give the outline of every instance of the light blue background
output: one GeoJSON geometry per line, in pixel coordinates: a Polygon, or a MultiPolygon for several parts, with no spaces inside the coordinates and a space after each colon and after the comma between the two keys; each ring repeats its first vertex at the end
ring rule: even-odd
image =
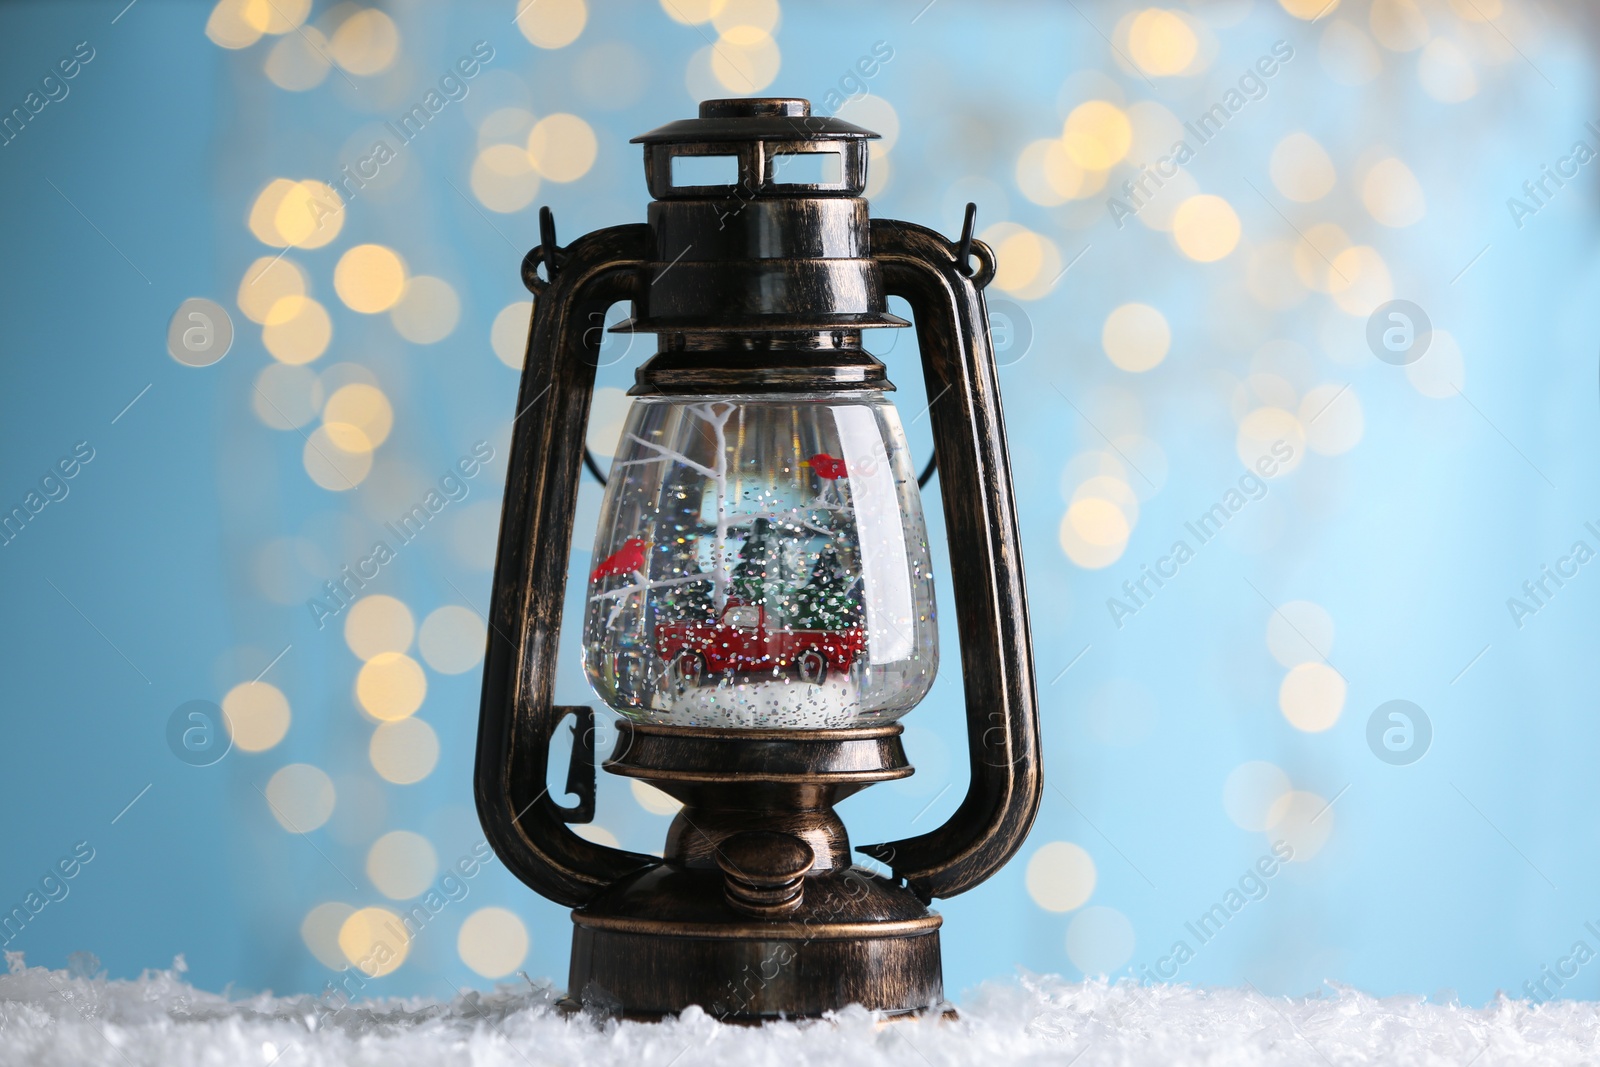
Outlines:
{"type": "MultiPolygon", "coordinates": [[[[1505,601],[1596,523],[1597,269],[1593,163],[1519,232],[1505,203],[1598,119],[1592,27],[1505,20],[1527,58],[1479,69],[1476,97],[1447,106],[1417,88],[1415,55],[1380,51],[1382,74],[1360,90],[1339,85],[1318,65],[1318,40],[1333,19],[1367,23],[1359,1],[1310,26],[1265,1],[1230,5],[1208,74],[1148,83],[1121,64],[1104,37],[1132,6],[938,3],[784,5],[781,74],[766,93],[822,97],[876,40],[896,50],[871,87],[901,118],[890,180],[872,210],[955,232],[964,200],[978,199],[981,225],[1013,220],[1084,257],[1046,297],[1023,302],[1036,336],[1029,356],[1001,371],[1032,602],[1048,781],[1037,827],[1020,857],[983,888],[943,904],[946,984],[952,994],[1020,968],[1078,975],[1064,945],[1072,915],[1043,911],[1025,891],[1026,860],[1045,842],[1071,840],[1090,852],[1099,873],[1090,904],[1125,914],[1137,939],[1126,966],[1149,965],[1268,848],[1224,813],[1222,783],[1242,761],[1269,760],[1333,806],[1331,837],[1309,862],[1291,865],[1181,972],[1181,980],[1302,993],[1325,981],[1478,1002],[1540,976],[1600,919],[1595,629],[1600,570],[1592,563],[1519,631],[1505,601]],[[1028,141],[1057,135],[1084,71],[1103,71],[1127,96],[1196,115],[1278,38],[1298,54],[1191,168],[1201,190],[1227,198],[1242,219],[1242,246],[1218,265],[1188,261],[1161,232],[1110,223],[1098,197],[1053,209],[1030,204],[1015,187],[1014,160],[1028,141]],[[1241,475],[1221,371],[1242,380],[1257,347],[1287,337],[1314,354],[1320,381],[1351,384],[1366,414],[1364,439],[1342,457],[1311,456],[1234,521],[1282,526],[1272,546],[1217,541],[1120,631],[1104,602],[1241,475]],[[1254,307],[1242,288],[1247,250],[1330,216],[1387,260],[1397,295],[1419,302],[1464,351],[1468,400],[1426,398],[1363,349],[1362,323],[1318,295],[1283,313],[1254,307]],[[1064,465],[1103,442],[1091,423],[1106,385],[1134,391],[1169,468],[1118,562],[1100,571],[1075,567],[1058,544],[1064,465]],[[1318,602],[1337,624],[1331,659],[1350,684],[1342,718],[1326,733],[1298,732],[1279,713],[1266,600],[1318,602]],[[1359,207],[1357,159],[1378,150],[1405,158],[1428,196],[1426,218],[1405,231],[1380,228],[1359,207]],[[1339,208],[1296,206],[1271,191],[1271,148],[1297,128],[1327,145],[1340,175],[1339,208]],[[1163,365],[1137,377],[1112,367],[1100,349],[1100,324],[1127,300],[1158,306],[1173,328],[1163,365]],[[1370,710],[1395,697],[1417,701],[1433,721],[1432,750],[1407,768],[1382,764],[1365,745],[1370,710]],[[1131,746],[1097,741],[1086,708],[1129,690],[1148,696],[1153,727],[1131,746]]],[[[192,981],[207,988],[317,991],[330,976],[300,941],[299,921],[316,902],[384,903],[361,873],[365,846],[283,832],[257,792],[285,762],[366,777],[367,722],[349,695],[358,664],[337,632],[260,596],[250,568],[265,542],[299,536],[338,563],[372,523],[304,476],[298,436],[266,429],[249,410],[250,383],[270,358],[244,316],[229,357],[207,370],[180,366],[163,350],[168,318],[191,295],[233,304],[242,271],[265,251],[243,221],[271,177],[324,177],[355,130],[400,108],[370,108],[336,76],[302,95],[277,90],[260,72],[268,44],[228,53],[205,39],[203,4],[143,0],[112,23],[120,4],[12,4],[0,9],[0,106],[10,109],[76,41],[90,40],[97,57],[0,157],[0,224],[6,239],[0,505],[9,510],[76,441],[90,441],[96,458],[0,555],[6,683],[0,905],[9,910],[74,842],[89,840],[96,857],[8,948],[48,966],[88,949],[117,977],[186,957],[192,981]],[[245,681],[288,644],[270,677],[292,700],[293,728],[276,749],[194,769],[173,758],[163,734],[171,709],[245,681]]],[[[502,442],[517,382],[487,344],[493,315],[523,294],[517,266],[548,203],[564,237],[643,217],[646,197],[634,134],[693,111],[683,71],[707,40],[650,4],[595,3],[575,45],[539,51],[511,26],[511,4],[397,5],[407,103],[480,38],[529,86],[535,112],[576,111],[600,138],[591,173],[490,224],[463,197],[476,134],[454,104],[412,147],[396,189],[356,201],[332,246],[294,255],[335,317],[332,361],[370,365],[396,407],[396,432],[379,457],[434,479],[481,438],[502,442]],[[337,303],[330,276],[340,250],[369,239],[400,248],[414,270],[446,277],[463,299],[461,323],[445,342],[422,349],[337,303]],[[634,49],[625,106],[597,104],[573,80],[588,49],[616,40],[634,49]]],[[[941,680],[906,724],[916,778],[870,790],[844,808],[856,843],[887,840],[936,825],[966,786],[957,644],[946,610],[941,680]]],[[[424,832],[446,864],[479,841],[470,802],[479,677],[432,675],[423,715],[441,738],[439,768],[418,786],[383,786],[374,828],[424,832]]],[[[569,922],[496,866],[418,939],[408,964],[367,991],[441,996],[487,983],[456,958],[455,929],[473,908],[497,903],[521,914],[532,936],[528,974],[565,978],[569,922]]],[[[418,542],[375,585],[423,614],[444,603],[486,603],[489,572],[462,564],[443,536],[418,542]]],[[[630,848],[657,848],[667,820],[640,810],[622,782],[602,775],[600,821],[630,848]]],[[[916,455],[930,448],[912,337],[886,352],[916,455]]],[[[572,574],[582,577],[599,492],[586,482],[572,574]]],[[[569,642],[558,699],[589,700],[569,642]]],[[[927,500],[941,576],[949,572],[935,481],[927,500]]],[[[498,499],[501,461],[472,485],[471,504],[498,499]]],[[[1462,21],[1444,4],[1426,6],[1435,34],[1459,33],[1462,21]]],[[[602,372],[602,385],[627,386],[639,350],[602,372]]],[[[1563,995],[1595,997],[1600,968],[1569,981],[1563,995]]]]}

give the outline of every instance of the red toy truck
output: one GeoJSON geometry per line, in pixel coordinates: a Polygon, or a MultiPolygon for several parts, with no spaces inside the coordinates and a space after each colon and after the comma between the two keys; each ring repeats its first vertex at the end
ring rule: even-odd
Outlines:
{"type": "Polygon", "coordinates": [[[802,681],[821,685],[833,671],[847,672],[865,647],[865,634],[859,627],[840,632],[767,627],[766,608],[730,599],[717,623],[660,623],[656,628],[656,648],[663,660],[675,664],[684,682],[692,684],[708,674],[730,672],[760,673],[795,672],[802,681]]]}

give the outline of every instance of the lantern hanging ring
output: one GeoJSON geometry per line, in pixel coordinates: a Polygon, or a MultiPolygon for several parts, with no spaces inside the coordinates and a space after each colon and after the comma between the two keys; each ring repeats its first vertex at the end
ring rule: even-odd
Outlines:
{"type": "Polygon", "coordinates": [[[521,268],[522,279],[526,288],[535,295],[541,294],[554,279],[559,269],[561,251],[557,244],[553,213],[548,206],[541,206],[539,216],[540,244],[534,248],[524,257],[521,268]],[[543,279],[538,274],[538,266],[542,263],[546,269],[543,279]]]}

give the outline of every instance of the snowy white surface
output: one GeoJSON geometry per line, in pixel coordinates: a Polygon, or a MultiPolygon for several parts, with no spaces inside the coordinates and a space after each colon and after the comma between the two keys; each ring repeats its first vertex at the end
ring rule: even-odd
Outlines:
{"type": "Polygon", "coordinates": [[[1379,999],[1337,988],[1308,999],[1269,998],[1247,990],[1077,983],[1035,975],[989,984],[959,1007],[959,1021],[932,1018],[883,1024],[860,1008],[823,1020],[752,1028],[720,1024],[696,1008],[657,1025],[563,1016],[551,1006],[557,993],[548,985],[521,980],[488,993],[467,991],[447,1002],[416,999],[356,1003],[321,1019],[314,998],[261,995],[238,1000],[196,990],[182,979],[182,964],[129,981],[106,981],[79,964],[72,972],[25,967],[14,957],[11,974],[0,976],[0,1065],[63,1065],[327,1067],[338,1065],[517,1067],[761,1065],[848,1067],[877,1064],[935,1067],[959,1064],[1031,1065],[1306,1064],[1492,1065],[1581,1063],[1600,1057],[1600,1004],[1559,1000],[1540,1006],[1504,998],[1478,1010],[1406,998],[1379,999]]]}

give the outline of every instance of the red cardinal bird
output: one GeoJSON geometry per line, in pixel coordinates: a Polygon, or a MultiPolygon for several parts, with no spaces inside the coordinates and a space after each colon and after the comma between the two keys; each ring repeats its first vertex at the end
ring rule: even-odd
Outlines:
{"type": "Polygon", "coordinates": [[[645,541],[641,538],[630,538],[624,542],[622,547],[599,564],[591,574],[591,581],[596,581],[605,577],[629,574],[643,570],[645,558],[645,541]]]}
{"type": "Polygon", "coordinates": [[[847,472],[844,459],[832,457],[826,453],[819,453],[809,457],[809,462],[813,469],[820,478],[830,481],[846,476],[847,472]]]}

